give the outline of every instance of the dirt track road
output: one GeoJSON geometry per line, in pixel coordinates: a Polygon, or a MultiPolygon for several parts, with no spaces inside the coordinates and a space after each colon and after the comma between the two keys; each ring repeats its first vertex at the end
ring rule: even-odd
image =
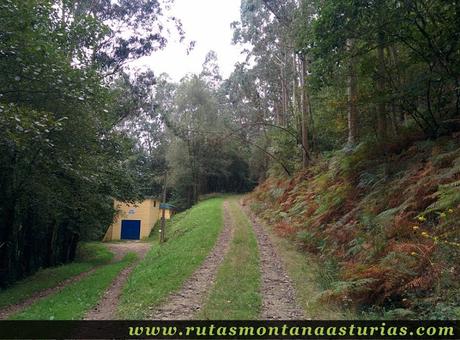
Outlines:
{"type": "Polygon", "coordinates": [[[123,287],[132,271],[140,260],[144,258],[151,246],[151,243],[140,242],[132,241],[134,242],[112,243],[107,244],[110,251],[114,253],[114,261],[120,261],[127,254],[131,252],[137,254],[138,258],[134,263],[123,269],[104,294],[102,298],[95,307],[85,315],[84,320],[112,320],[116,319],[116,311],[118,303],[123,287]]]}
{"type": "Polygon", "coordinates": [[[252,223],[258,243],[262,278],[262,308],[260,318],[264,320],[299,320],[306,319],[303,311],[296,302],[294,286],[285,269],[282,261],[263,226],[259,219],[252,214],[249,209],[240,205],[252,223]]]}
{"type": "Polygon", "coordinates": [[[223,208],[224,220],[224,226],[214,248],[199,268],[185,283],[179,292],[172,294],[168,299],[165,304],[161,306],[152,313],[149,319],[160,320],[183,320],[192,319],[201,308],[207,294],[214,283],[217,271],[227,252],[232,238],[233,230],[228,209],[228,202],[224,202],[223,208]]]}

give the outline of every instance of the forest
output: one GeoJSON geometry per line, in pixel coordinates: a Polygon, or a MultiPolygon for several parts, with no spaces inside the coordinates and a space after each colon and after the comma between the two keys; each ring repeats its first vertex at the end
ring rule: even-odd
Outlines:
{"type": "Polygon", "coordinates": [[[168,201],[183,211],[210,193],[250,193],[244,201],[295,246],[318,257],[324,262],[322,299],[377,312],[379,308],[391,310],[393,319],[416,313],[425,318],[458,318],[459,314],[460,266],[460,1],[428,0],[329,0],[241,0],[241,19],[233,24],[233,43],[252,47],[245,50],[245,61],[237,64],[228,79],[221,76],[216,52],[209,51],[199,74],[187,74],[177,83],[166,74],[130,69],[130,62],[160,50],[168,44],[171,25],[187,44],[188,37],[179,19],[165,14],[172,1],[150,0],[129,1],[41,0],[0,0],[0,286],[7,286],[44,268],[73,261],[79,241],[100,240],[116,214],[112,201],[135,202],[146,196],[160,197],[166,185],[168,201]]]}

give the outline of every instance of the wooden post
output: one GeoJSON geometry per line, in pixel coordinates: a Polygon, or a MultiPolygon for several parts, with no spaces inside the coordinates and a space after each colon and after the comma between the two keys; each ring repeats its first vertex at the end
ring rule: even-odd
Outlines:
{"type": "MultiPolygon", "coordinates": [[[[162,212],[161,226],[160,237],[160,243],[164,243],[165,241],[165,207],[163,207],[162,212]]],[[[166,202],[166,196],[167,178],[167,171],[164,176],[164,181],[163,196],[162,200],[164,205],[166,202]]]]}
{"type": "Polygon", "coordinates": [[[165,241],[165,208],[163,208],[162,211],[161,226],[160,239],[160,243],[164,243],[165,241]]]}

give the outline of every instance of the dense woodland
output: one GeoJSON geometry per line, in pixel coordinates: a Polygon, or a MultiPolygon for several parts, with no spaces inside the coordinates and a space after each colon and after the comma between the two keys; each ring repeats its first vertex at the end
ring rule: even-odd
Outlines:
{"type": "Polygon", "coordinates": [[[358,307],[381,306],[404,315],[418,311],[428,317],[453,317],[458,313],[460,184],[460,2],[435,0],[375,1],[330,0],[241,0],[241,21],[233,23],[234,43],[248,46],[246,62],[237,64],[228,80],[219,75],[218,56],[211,50],[203,62],[202,73],[187,75],[177,84],[166,75],[129,68],[130,62],[164,47],[168,41],[167,25],[173,26],[186,43],[180,20],[163,14],[170,1],[0,0],[0,284],[7,285],[44,267],[72,261],[79,240],[99,239],[114,217],[112,198],[133,202],[147,195],[159,196],[166,182],[169,201],[182,210],[191,206],[203,195],[215,192],[248,192],[259,184],[249,201],[287,237],[326,262],[324,299],[358,307]]]}

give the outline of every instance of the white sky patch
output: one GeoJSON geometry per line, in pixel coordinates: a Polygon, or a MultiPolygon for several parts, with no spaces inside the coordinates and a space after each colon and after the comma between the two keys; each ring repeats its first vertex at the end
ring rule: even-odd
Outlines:
{"type": "Polygon", "coordinates": [[[168,73],[173,81],[178,81],[188,73],[200,73],[207,53],[212,49],[217,53],[221,75],[226,79],[233,70],[236,62],[245,60],[245,55],[240,54],[244,47],[232,44],[233,30],[229,27],[232,22],[240,20],[240,0],[176,0],[168,14],[181,19],[186,38],[183,43],[178,43],[178,37],[168,36],[168,44],[164,50],[155,52],[150,56],[144,57],[132,63],[132,66],[152,69],[155,74],[168,73]],[[195,47],[187,56],[186,49],[189,41],[196,41],[195,47]]]}

